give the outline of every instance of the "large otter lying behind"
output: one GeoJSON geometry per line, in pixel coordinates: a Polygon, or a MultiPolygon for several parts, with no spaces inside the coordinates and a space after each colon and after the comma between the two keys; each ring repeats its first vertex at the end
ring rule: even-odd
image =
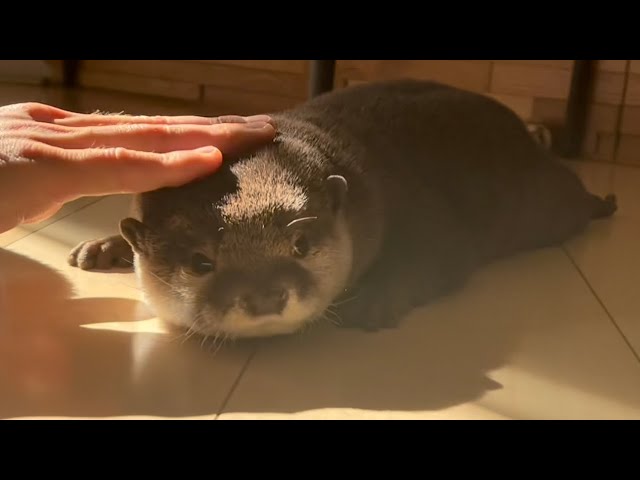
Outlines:
{"type": "Polygon", "coordinates": [[[106,267],[134,253],[137,272],[148,302],[160,318],[203,334],[237,337],[290,333],[323,316],[330,307],[343,324],[370,328],[394,326],[409,310],[461,285],[474,269],[491,260],[520,251],[557,244],[582,230],[591,219],[608,216],[616,210],[615,197],[599,198],[587,192],[578,178],[535,141],[515,113],[490,98],[435,83],[409,80],[358,86],[325,94],[289,111],[273,115],[279,133],[276,142],[244,158],[228,159],[220,172],[189,185],[146,193],[135,198],[136,218],[121,221],[121,235],[77,246],[69,261],[84,268],[106,267]]]}

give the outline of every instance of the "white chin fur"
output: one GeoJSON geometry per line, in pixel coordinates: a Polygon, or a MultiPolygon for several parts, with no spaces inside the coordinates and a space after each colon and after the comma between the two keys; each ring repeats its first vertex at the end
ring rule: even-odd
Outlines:
{"type": "Polygon", "coordinates": [[[301,328],[304,322],[285,323],[279,316],[271,316],[262,318],[246,318],[241,321],[231,323],[227,323],[220,329],[214,330],[214,334],[218,332],[229,335],[234,338],[249,338],[266,337],[293,334],[301,328]]]}
{"type": "Polygon", "coordinates": [[[296,294],[290,291],[290,300],[282,314],[256,317],[247,314],[239,307],[232,308],[221,320],[206,322],[208,315],[204,314],[205,324],[202,329],[202,333],[209,335],[224,334],[235,338],[262,337],[292,334],[302,328],[307,322],[312,320],[318,313],[316,302],[300,302],[296,294]]]}

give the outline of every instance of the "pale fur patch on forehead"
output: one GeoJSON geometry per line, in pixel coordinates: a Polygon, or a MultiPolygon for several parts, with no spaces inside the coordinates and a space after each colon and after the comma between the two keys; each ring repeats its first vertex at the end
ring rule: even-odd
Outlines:
{"type": "Polygon", "coordinates": [[[238,191],[224,197],[219,205],[220,211],[225,221],[235,221],[248,219],[266,213],[273,213],[277,211],[299,211],[304,208],[308,200],[305,190],[296,182],[296,178],[291,173],[274,162],[264,159],[253,159],[233,166],[231,170],[238,179],[238,191]]]}

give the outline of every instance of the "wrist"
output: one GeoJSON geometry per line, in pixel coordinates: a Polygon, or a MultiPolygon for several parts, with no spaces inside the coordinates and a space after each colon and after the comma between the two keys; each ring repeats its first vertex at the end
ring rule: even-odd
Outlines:
{"type": "Polygon", "coordinates": [[[58,172],[51,172],[46,168],[36,162],[25,160],[0,162],[0,231],[6,231],[23,223],[32,223],[43,217],[50,211],[62,203],[63,193],[59,188],[60,180],[58,172]]]}

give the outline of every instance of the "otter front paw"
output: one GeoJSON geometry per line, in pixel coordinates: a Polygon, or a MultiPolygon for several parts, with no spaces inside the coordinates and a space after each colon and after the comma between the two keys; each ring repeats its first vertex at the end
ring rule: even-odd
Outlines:
{"type": "Polygon", "coordinates": [[[107,270],[113,268],[124,268],[131,267],[133,262],[133,253],[129,244],[119,234],[101,239],[82,242],[72,250],[68,258],[68,262],[71,266],[78,267],[84,270],[107,270]]]}

